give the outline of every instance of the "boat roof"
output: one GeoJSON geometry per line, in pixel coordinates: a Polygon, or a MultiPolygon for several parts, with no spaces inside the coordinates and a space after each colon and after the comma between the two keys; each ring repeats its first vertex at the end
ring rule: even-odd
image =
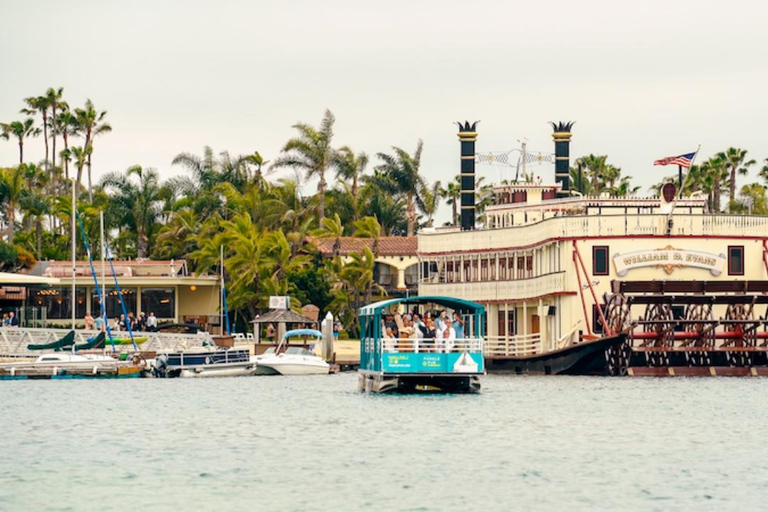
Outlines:
{"type": "Polygon", "coordinates": [[[322,339],[323,335],[322,332],[312,329],[297,329],[293,330],[288,330],[283,336],[284,339],[287,339],[293,336],[297,336],[308,335],[317,337],[322,339]]]}
{"type": "Polygon", "coordinates": [[[394,298],[370,304],[359,309],[359,316],[368,316],[378,314],[384,309],[401,304],[437,304],[455,310],[478,312],[482,313],[485,309],[483,305],[472,301],[458,298],[443,296],[417,296],[413,297],[394,298]]]}

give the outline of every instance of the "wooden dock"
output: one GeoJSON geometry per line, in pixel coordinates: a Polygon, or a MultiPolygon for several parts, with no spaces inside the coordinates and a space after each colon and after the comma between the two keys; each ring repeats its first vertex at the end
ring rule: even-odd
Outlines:
{"type": "Polygon", "coordinates": [[[55,379],[107,378],[136,378],[141,376],[144,366],[130,362],[122,362],[117,361],[106,363],[101,362],[87,365],[82,364],[72,365],[63,364],[57,365],[51,365],[27,364],[19,363],[11,365],[0,366],[0,380],[21,380],[28,379],[32,380],[55,379]]]}

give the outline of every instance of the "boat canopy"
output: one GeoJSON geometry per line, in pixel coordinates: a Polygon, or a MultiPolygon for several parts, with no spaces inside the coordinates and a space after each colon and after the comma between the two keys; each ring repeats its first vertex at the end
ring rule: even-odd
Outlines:
{"type": "Polygon", "coordinates": [[[437,304],[465,314],[484,314],[485,308],[483,305],[467,300],[452,297],[440,296],[415,296],[417,297],[399,298],[394,298],[374,303],[360,308],[359,313],[359,317],[376,315],[380,314],[382,310],[402,304],[411,304],[415,305],[424,304],[437,304]]]}
{"type": "Polygon", "coordinates": [[[294,330],[290,330],[286,332],[283,336],[284,340],[294,336],[305,336],[305,335],[317,337],[322,339],[323,335],[320,331],[312,329],[296,329],[294,330]]]}

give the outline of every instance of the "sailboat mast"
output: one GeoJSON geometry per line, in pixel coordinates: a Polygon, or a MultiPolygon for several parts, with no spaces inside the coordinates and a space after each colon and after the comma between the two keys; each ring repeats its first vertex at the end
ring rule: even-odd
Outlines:
{"type": "Polygon", "coordinates": [[[72,272],[71,295],[71,326],[73,330],[75,329],[76,315],[76,245],[76,222],[75,218],[76,214],[76,185],[73,179],[72,185],[71,226],[71,246],[72,253],[71,257],[72,263],[72,272]]]}
{"type": "Polygon", "coordinates": [[[105,277],[106,273],[105,268],[105,247],[104,224],[104,213],[102,209],[100,212],[100,246],[101,268],[101,291],[102,289],[101,297],[104,302],[102,306],[102,311],[104,318],[105,326],[108,325],[108,316],[106,310],[106,298],[105,277]]]}
{"type": "Polygon", "coordinates": [[[224,271],[223,248],[223,244],[220,247],[220,306],[220,316],[221,334],[224,335],[225,334],[224,321],[224,317],[225,313],[224,308],[224,271]]]}

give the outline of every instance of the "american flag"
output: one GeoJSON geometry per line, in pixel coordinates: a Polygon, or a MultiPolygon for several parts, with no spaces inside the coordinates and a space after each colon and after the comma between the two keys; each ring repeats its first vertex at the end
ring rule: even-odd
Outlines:
{"type": "Polygon", "coordinates": [[[653,165],[677,165],[686,168],[690,168],[693,159],[696,153],[691,153],[663,158],[655,161],[653,165]]]}

